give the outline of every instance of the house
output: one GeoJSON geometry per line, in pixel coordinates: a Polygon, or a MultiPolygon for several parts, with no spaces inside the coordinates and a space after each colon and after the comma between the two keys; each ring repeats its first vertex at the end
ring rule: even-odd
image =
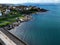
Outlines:
{"type": "Polygon", "coordinates": [[[13,7],[14,10],[16,7],[13,7]]]}
{"type": "Polygon", "coordinates": [[[27,8],[26,6],[26,10],[29,10],[28,6],[27,8]]]}
{"type": "Polygon", "coordinates": [[[8,9],[6,9],[5,14],[9,14],[10,12],[10,10],[8,9]]]}
{"type": "Polygon", "coordinates": [[[0,10],[0,16],[2,16],[2,12],[0,10]]]}

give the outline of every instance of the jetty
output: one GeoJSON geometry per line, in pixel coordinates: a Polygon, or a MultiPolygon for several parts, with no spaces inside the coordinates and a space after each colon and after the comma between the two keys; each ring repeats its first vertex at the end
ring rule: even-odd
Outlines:
{"type": "Polygon", "coordinates": [[[4,28],[0,28],[0,45],[28,45],[26,43],[15,36],[8,31],[3,29],[4,28]]]}

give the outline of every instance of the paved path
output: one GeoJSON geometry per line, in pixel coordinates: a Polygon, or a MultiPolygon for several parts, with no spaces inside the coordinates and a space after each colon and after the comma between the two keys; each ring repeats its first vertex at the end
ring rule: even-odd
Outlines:
{"type": "Polygon", "coordinates": [[[28,45],[26,43],[19,39],[15,36],[6,30],[5,30],[2,28],[0,28],[0,38],[3,42],[4,41],[5,44],[8,45],[28,45]]]}

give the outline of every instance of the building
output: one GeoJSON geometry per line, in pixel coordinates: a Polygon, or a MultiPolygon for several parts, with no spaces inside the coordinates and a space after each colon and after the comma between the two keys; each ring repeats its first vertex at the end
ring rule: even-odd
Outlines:
{"type": "Polygon", "coordinates": [[[2,12],[0,10],[0,16],[2,16],[2,12]]]}
{"type": "Polygon", "coordinates": [[[29,10],[28,6],[26,9],[27,10],[29,10]]]}
{"type": "Polygon", "coordinates": [[[16,7],[13,7],[14,10],[16,7]]]}
{"type": "Polygon", "coordinates": [[[10,10],[8,9],[6,9],[5,14],[9,14],[10,12],[10,10]]]}

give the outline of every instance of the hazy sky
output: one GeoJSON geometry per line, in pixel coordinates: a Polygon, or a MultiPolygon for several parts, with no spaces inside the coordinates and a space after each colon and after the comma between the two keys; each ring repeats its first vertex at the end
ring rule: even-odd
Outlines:
{"type": "Polygon", "coordinates": [[[15,4],[24,3],[60,3],[60,0],[0,0],[0,3],[11,3],[15,4]]]}

